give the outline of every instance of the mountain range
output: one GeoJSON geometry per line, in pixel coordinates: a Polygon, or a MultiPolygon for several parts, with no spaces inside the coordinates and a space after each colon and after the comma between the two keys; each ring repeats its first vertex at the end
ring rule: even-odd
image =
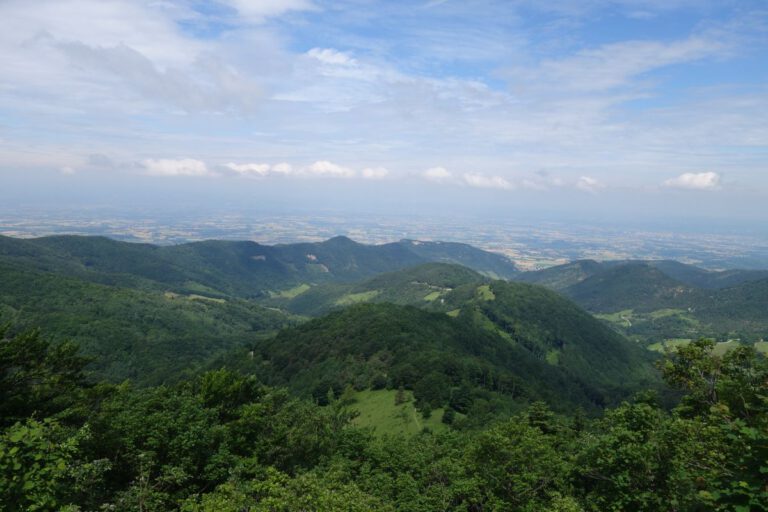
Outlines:
{"type": "Polygon", "coordinates": [[[535,272],[519,272],[508,258],[463,244],[406,240],[372,247],[339,236],[323,242],[269,246],[250,242],[207,241],[168,246],[126,243],[100,237],[58,236],[23,240],[0,236],[0,322],[12,323],[11,333],[41,326],[55,340],[73,339],[92,360],[91,371],[114,382],[129,378],[142,386],[174,381],[222,362],[245,369],[269,383],[288,386],[296,392],[322,401],[329,389],[337,395],[350,385],[356,390],[401,387],[412,390],[421,406],[444,407],[458,392],[475,419],[541,398],[563,409],[604,407],[658,382],[652,366],[653,354],[644,348],[671,338],[690,339],[705,335],[758,341],[767,330],[768,278],[762,271],[709,271],[672,261],[579,261],[535,272]]]}

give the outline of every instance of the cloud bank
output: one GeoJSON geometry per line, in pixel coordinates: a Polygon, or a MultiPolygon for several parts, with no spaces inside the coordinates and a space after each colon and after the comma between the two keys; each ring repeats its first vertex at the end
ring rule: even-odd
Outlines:
{"type": "Polygon", "coordinates": [[[720,188],[720,175],[714,172],[704,172],[700,173],[685,173],[675,178],[669,179],[663,182],[664,186],[672,188],[695,190],[714,190],[720,188]]]}

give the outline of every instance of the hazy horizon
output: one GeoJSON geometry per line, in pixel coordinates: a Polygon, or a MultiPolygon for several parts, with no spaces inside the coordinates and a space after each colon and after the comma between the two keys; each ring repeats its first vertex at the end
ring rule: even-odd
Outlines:
{"type": "Polygon", "coordinates": [[[241,0],[156,2],[73,0],[27,2],[12,0],[0,3],[0,56],[0,199],[4,209],[58,211],[107,207],[137,212],[194,209],[202,211],[335,212],[342,214],[453,216],[463,218],[592,223],[703,232],[740,232],[767,235],[768,91],[768,12],[762,2],[600,0],[593,2],[459,2],[448,0],[393,2],[294,0],[241,0]]]}

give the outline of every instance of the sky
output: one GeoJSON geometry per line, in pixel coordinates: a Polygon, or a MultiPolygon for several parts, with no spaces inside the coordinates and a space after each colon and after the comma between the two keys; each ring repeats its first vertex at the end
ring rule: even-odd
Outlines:
{"type": "Polygon", "coordinates": [[[685,219],[697,224],[768,225],[768,5],[764,0],[507,0],[501,1],[415,0],[409,1],[323,0],[0,0],[0,202],[4,207],[121,205],[139,208],[144,205],[195,208],[336,209],[342,212],[470,214],[626,221],[685,219]]]}

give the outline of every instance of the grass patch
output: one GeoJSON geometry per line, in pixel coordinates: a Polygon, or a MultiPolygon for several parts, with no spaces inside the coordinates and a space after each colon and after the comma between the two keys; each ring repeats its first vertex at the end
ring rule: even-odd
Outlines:
{"type": "Polygon", "coordinates": [[[203,296],[195,294],[192,294],[187,297],[189,300],[196,301],[207,301],[219,303],[221,304],[226,303],[225,299],[203,296]]]}
{"type": "Polygon", "coordinates": [[[430,302],[434,301],[442,295],[442,293],[438,291],[433,291],[424,297],[423,300],[430,302]]]}
{"type": "Polygon", "coordinates": [[[730,350],[737,347],[741,344],[739,340],[727,340],[729,341],[716,343],[716,344],[713,350],[713,354],[718,356],[722,356],[726,354],[730,350]]]}
{"type": "Polygon", "coordinates": [[[365,390],[354,394],[354,403],[349,407],[360,414],[352,421],[356,425],[362,427],[372,427],[377,435],[397,434],[408,435],[418,434],[425,426],[435,432],[446,431],[449,427],[442,423],[443,409],[434,409],[429,419],[424,419],[422,415],[413,405],[413,397],[410,391],[406,392],[407,398],[406,403],[395,405],[396,390],[365,390]]]}
{"type": "Polygon", "coordinates": [[[269,293],[274,298],[281,298],[292,299],[302,294],[311,289],[311,286],[305,283],[303,283],[290,289],[269,293]]]}
{"type": "Polygon", "coordinates": [[[339,306],[346,306],[370,301],[380,294],[380,290],[373,290],[369,291],[357,293],[347,294],[341,297],[335,301],[335,304],[339,306]]]}
{"type": "Polygon", "coordinates": [[[671,316],[682,315],[686,313],[686,311],[679,309],[672,309],[668,308],[666,309],[662,309],[651,312],[649,315],[652,319],[657,319],[671,316]]]}
{"type": "Polygon", "coordinates": [[[491,289],[489,285],[482,285],[477,288],[477,296],[480,300],[489,301],[495,300],[495,295],[491,289]]]}
{"type": "Polygon", "coordinates": [[[661,342],[654,343],[648,346],[647,349],[653,351],[663,353],[667,350],[674,352],[678,347],[688,345],[692,340],[688,338],[671,338],[665,340],[661,342]]]}
{"type": "Polygon", "coordinates": [[[627,328],[632,327],[633,313],[633,309],[624,310],[612,313],[602,314],[595,314],[594,316],[600,319],[611,323],[618,326],[627,328]]]}
{"type": "Polygon", "coordinates": [[[222,292],[213,288],[209,287],[197,282],[193,281],[186,281],[184,284],[184,289],[189,291],[208,294],[209,295],[216,295],[221,296],[222,292]]]}
{"type": "Polygon", "coordinates": [[[768,342],[761,340],[762,341],[755,342],[754,345],[755,350],[764,354],[768,355],[768,342]]]}
{"type": "Polygon", "coordinates": [[[461,310],[459,309],[453,309],[455,310],[448,311],[447,314],[448,316],[453,317],[458,317],[458,314],[459,316],[461,310]]]}

